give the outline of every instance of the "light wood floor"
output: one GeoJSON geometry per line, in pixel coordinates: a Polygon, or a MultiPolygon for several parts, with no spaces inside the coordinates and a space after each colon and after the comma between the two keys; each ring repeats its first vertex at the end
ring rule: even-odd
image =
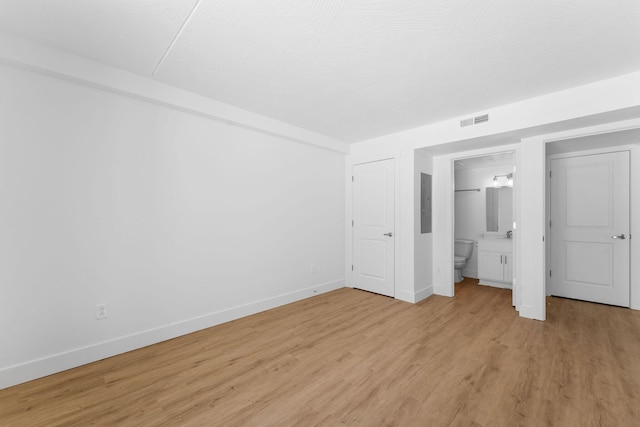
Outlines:
{"type": "Polygon", "coordinates": [[[310,426],[314,425],[403,426],[640,426],[640,311],[549,297],[547,322],[520,319],[510,305],[510,291],[479,286],[468,280],[457,286],[455,299],[435,296],[415,305],[352,289],[342,289],[82,367],[0,391],[0,426],[108,425],[127,426],[179,425],[184,426],[310,426]]]}

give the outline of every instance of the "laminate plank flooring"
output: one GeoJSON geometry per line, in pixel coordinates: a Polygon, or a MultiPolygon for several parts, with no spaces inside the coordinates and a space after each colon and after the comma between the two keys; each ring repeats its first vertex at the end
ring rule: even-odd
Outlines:
{"type": "Polygon", "coordinates": [[[456,286],[456,298],[434,296],[414,305],[362,291],[345,288],[0,391],[0,426],[335,426],[640,426],[640,311],[557,298],[548,298],[547,322],[519,318],[511,306],[511,291],[480,286],[468,279],[456,286]]]}

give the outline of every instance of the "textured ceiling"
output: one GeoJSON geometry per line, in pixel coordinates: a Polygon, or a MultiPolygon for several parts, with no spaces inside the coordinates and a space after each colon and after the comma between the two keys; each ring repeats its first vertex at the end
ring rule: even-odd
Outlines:
{"type": "Polygon", "coordinates": [[[55,0],[1,0],[0,5],[0,30],[37,41],[145,76],[347,142],[353,142],[475,112],[503,104],[640,70],[640,1],[636,0],[350,0],[55,0]]]}

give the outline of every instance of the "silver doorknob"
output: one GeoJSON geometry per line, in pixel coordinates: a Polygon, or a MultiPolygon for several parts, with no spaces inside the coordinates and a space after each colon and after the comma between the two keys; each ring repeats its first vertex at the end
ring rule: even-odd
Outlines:
{"type": "Polygon", "coordinates": [[[626,239],[625,234],[619,234],[621,235],[616,235],[610,236],[614,239],[626,239]]]}
{"type": "Polygon", "coordinates": [[[390,233],[385,233],[384,236],[392,237],[393,236],[392,232],[388,232],[390,233]]]}

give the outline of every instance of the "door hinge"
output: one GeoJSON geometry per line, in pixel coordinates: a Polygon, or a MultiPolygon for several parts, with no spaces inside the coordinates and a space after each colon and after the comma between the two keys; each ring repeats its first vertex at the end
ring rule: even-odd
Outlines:
{"type": "Polygon", "coordinates": [[[552,226],[552,222],[550,219],[549,224],[550,229],[552,226]]]}
{"type": "Polygon", "coordinates": [[[351,268],[352,266],[351,270],[353,271],[354,270],[354,266],[352,264],[351,268]]]}
{"type": "Polygon", "coordinates": [[[354,220],[352,220],[352,228],[354,225],[354,220]]]}
{"type": "Polygon", "coordinates": [[[549,277],[552,277],[552,270],[549,270],[549,277]]]}
{"type": "Polygon", "coordinates": [[[549,178],[553,177],[552,176],[552,171],[549,171],[549,178]]]}
{"type": "Polygon", "coordinates": [[[354,176],[352,176],[352,182],[354,182],[354,176]]]}

